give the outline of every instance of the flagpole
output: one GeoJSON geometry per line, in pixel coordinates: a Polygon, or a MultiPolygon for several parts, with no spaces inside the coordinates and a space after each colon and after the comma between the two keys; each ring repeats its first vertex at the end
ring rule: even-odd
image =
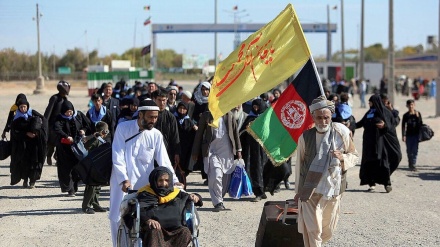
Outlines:
{"type": "Polygon", "coordinates": [[[133,66],[136,67],[135,51],[136,35],[136,25],[137,21],[135,18],[134,29],[133,44],[133,50],[132,54],[133,58],[133,66]]]}
{"type": "Polygon", "coordinates": [[[321,79],[317,70],[314,59],[312,55],[310,55],[310,59],[312,63],[314,71],[315,71],[315,73],[319,86],[321,93],[321,94],[325,96],[325,95],[322,85],[321,79]]]}

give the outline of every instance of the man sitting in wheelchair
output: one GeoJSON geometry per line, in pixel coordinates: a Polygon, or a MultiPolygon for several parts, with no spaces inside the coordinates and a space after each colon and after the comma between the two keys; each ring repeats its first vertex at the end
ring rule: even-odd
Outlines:
{"type": "Polygon", "coordinates": [[[140,219],[143,235],[143,246],[159,246],[186,247],[191,242],[192,238],[191,232],[186,226],[184,210],[188,202],[193,201],[195,206],[202,206],[203,204],[201,196],[197,194],[189,194],[172,185],[173,180],[172,173],[167,167],[157,167],[151,173],[149,177],[150,184],[139,189],[137,197],[141,207],[140,215],[140,219]]]}

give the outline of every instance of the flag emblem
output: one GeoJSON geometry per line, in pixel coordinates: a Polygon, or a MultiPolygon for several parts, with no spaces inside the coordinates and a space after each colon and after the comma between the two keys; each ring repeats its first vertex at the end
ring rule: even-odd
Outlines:
{"type": "Polygon", "coordinates": [[[306,106],[300,101],[298,100],[291,100],[284,105],[281,110],[281,119],[284,126],[291,129],[297,129],[301,127],[305,121],[307,110],[306,106]]]}

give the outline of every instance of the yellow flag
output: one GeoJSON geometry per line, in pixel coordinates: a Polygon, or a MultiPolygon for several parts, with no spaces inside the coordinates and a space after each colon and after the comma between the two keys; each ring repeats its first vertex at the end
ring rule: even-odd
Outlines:
{"type": "Polygon", "coordinates": [[[310,51],[299,21],[293,6],[289,4],[276,18],[253,34],[246,40],[221,63],[217,66],[214,77],[209,96],[209,109],[214,119],[213,123],[217,123],[219,118],[235,107],[271,89],[292,75],[306,63],[310,57],[310,51]]]}

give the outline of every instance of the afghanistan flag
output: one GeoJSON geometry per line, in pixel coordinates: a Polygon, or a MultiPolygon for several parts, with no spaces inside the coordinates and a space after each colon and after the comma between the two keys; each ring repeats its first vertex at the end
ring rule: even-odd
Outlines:
{"type": "Polygon", "coordinates": [[[285,90],[277,101],[253,122],[247,130],[262,146],[275,166],[284,162],[292,155],[296,148],[298,140],[302,133],[313,126],[313,120],[308,108],[313,100],[322,94],[322,87],[315,72],[314,65],[310,59],[305,65],[297,76],[293,81],[285,90]]]}

